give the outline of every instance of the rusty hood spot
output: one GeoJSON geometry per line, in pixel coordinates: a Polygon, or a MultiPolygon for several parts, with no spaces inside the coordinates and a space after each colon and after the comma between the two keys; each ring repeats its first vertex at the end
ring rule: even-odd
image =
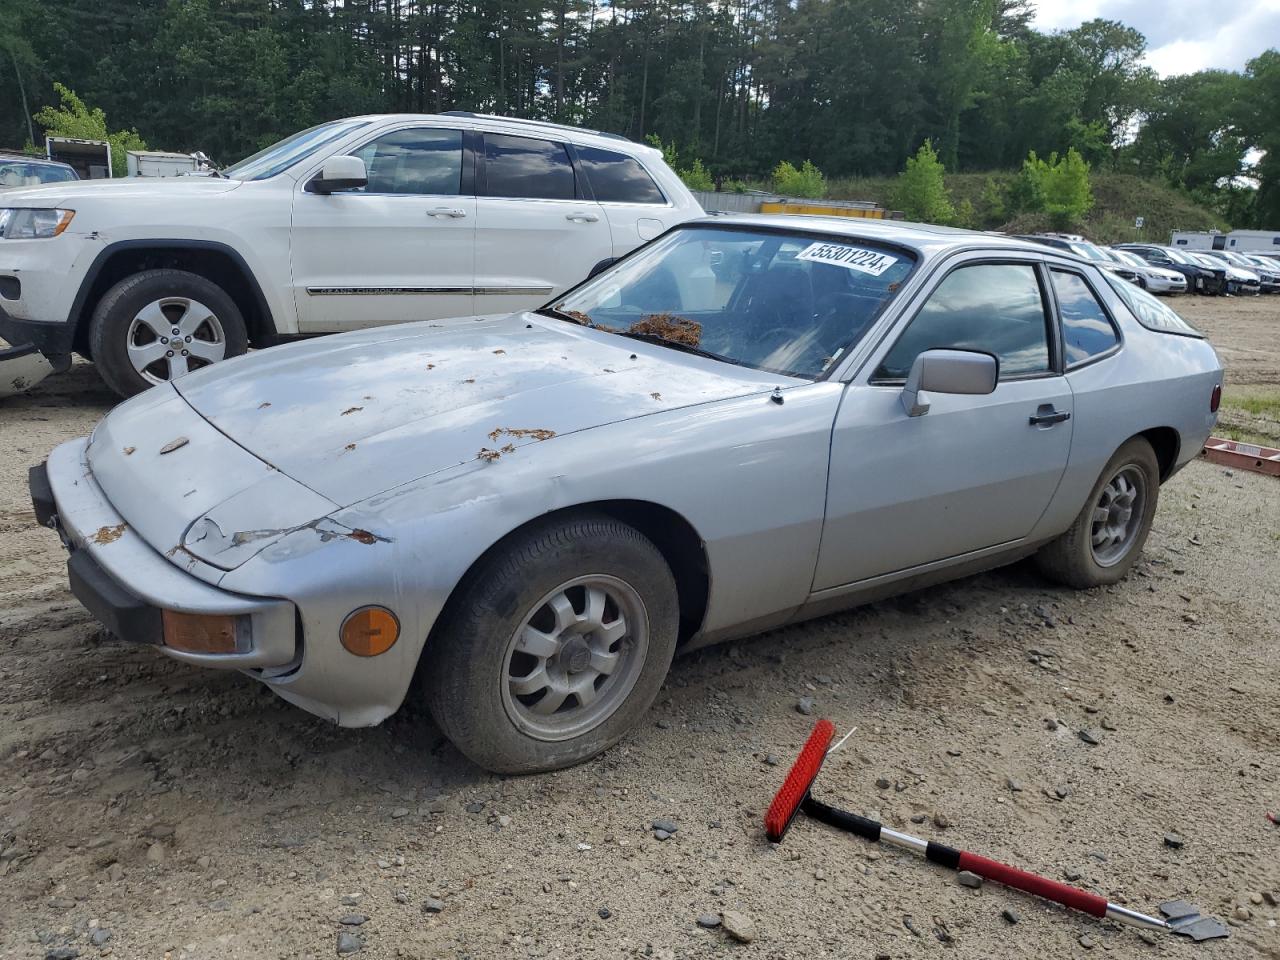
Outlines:
{"type": "Polygon", "coordinates": [[[661,392],[651,392],[650,397],[656,401],[661,401],[661,392]]]}
{"type": "Polygon", "coordinates": [[[123,448],[123,454],[126,456],[132,455],[135,452],[136,448],[132,446],[128,446],[123,448]]]}
{"type": "Polygon", "coordinates": [[[360,528],[356,528],[346,535],[348,538],[367,545],[372,545],[379,542],[391,542],[388,538],[382,537],[360,528]]]}
{"type": "Polygon", "coordinates": [[[362,411],[364,408],[361,406],[354,406],[342,411],[341,415],[345,416],[355,412],[362,411]]]}
{"type": "Polygon", "coordinates": [[[127,524],[122,523],[112,526],[104,526],[97,530],[92,539],[96,544],[103,545],[111,543],[120,538],[127,528],[127,524]]]}
{"type": "Polygon", "coordinates": [[[492,351],[494,355],[502,355],[506,353],[505,349],[499,348],[492,351]]]}
{"type": "Polygon", "coordinates": [[[189,440],[185,437],[179,437],[167,443],[160,449],[159,454],[164,455],[170,453],[188,444],[189,440]]]}
{"type": "Polygon", "coordinates": [[[265,401],[258,405],[258,410],[264,409],[271,406],[271,402],[265,401]]]}

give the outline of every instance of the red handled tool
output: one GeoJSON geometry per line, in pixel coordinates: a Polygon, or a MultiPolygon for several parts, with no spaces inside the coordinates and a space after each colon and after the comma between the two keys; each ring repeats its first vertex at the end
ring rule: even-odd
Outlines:
{"type": "Polygon", "coordinates": [[[1200,917],[1194,907],[1182,904],[1189,909],[1168,922],[1109,902],[1099,895],[1027,872],[987,858],[931,841],[926,841],[885,827],[873,820],[829,806],[813,797],[811,790],[829,750],[836,729],[829,720],[821,719],[817,723],[766,813],[765,826],[767,837],[774,842],[780,842],[800,810],[812,818],[875,842],[883,842],[923,855],[929,860],[958,871],[968,871],[990,880],[1025,891],[1100,918],[1106,917],[1137,927],[1183,933],[1196,939],[1226,935],[1226,928],[1215,920],[1200,917]]]}

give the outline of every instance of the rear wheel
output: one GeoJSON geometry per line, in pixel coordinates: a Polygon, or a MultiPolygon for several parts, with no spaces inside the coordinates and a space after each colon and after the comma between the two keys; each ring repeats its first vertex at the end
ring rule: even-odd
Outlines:
{"type": "Polygon", "coordinates": [[[677,592],[671,572],[657,548],[635,529],[601,514],[548,521],[517,534],[467,579],[423,656],[422,673],[428,705],[438,725],[460,750],[479,765],[500,773],[530,773],[557,769],[585,760],[617,742],[639,721],[657,695],[673,658],[678,632],[677,592]]]}
{"type": "Polygon", "coordinates": [[[158,269],[141,272],[117,283],[100,300],[94,312],[90,330],[89,351],[108,385],[122,396],[130,396],[156,384],[167,382],[195,369],[244,353],[247,349],[247,332],[243,318],[233,299],[218,284],[196,274],[176,269],[158,269]]]}
{"type": "Polygon", "coordinates": [[[1070,586],[1082,588],[1116,583],[1126,575],[1140,554],[1151,527],[1158,500],[1160,476],[1158,461],[1149,442],[1142,438],[1134,438],[1121,447],[1107,464],[1080,514],[1064,534],[1041,549],[1036,556],[1037,566],[1050,578],[1070,586]]]}

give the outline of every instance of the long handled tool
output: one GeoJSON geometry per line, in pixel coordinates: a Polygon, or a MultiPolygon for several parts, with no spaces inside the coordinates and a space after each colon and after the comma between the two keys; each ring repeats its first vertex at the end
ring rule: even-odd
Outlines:
{"type": "Polygon", "coordinates": [[[884,842],[925,856],[928,860],[958,871],[968,871],[990,880],[1025,891],[1099,918],[1110,918],[1136,927],[1182,933],[1197,940],[1226,935],[1226,927],[1212,918],[1201,917],[1195,908],[1181,902],[1164,905],[1170,921],[1146,915],[1108,901],[1099,895],[968,852],[892,830],[873,820],[835,808],[812,797],[812,786],[828,753],[836,729],[829,720],[821,719],[817,723],[766,813],[765,826],[767,837],[774,842],[781,842],[799,811],[817,820],[875,842],[884,842]]]}

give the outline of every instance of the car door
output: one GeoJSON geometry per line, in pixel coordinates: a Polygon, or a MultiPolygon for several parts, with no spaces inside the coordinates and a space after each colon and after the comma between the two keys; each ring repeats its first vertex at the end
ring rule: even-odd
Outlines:
{"type": "Polygon", "coordinates": [[[368,177],[367,187],[324,195],[308,192],[301,180],[295,194],[291,232],[291,266],[300,332],[330,332],[386,324],[473,314],[476,210],[470,159],[462,130],[429,126],[410,126],[379,134],[350,152],[364,160],[368,177]]]}
{"type": "Polygon", "coordinates": [[[612,255],[612,242],[608,223],[599,205],[587,198],[584,184],[579,183],[567,145],[552,140],[485,132],[477,164],[476,313],[497,313],[533,308],[585,279],[593,266],[612,255]]]}
{"type": "Polygon", "coordinates": [[[573,148],[578,171],[585,177],[595,201],[602,207],[609,224],[615,258],[623,256],[641,244],[657,236],[676,221],[675,209],[656,182],[638,159],[619,152],[595,147],[578,145],[573,148]]]}
{"type": "Polygon", "coordinates": [[[1015,542],[1029,535],[1051,501],[1067,463],[1071,443],[1073,398],[1064,376],[1047,277],[1038,257],[1013,255],[992,259],[973,255],[946,268],[905,324],[900,323],[846,391],[833,428],[826,517],[814,587],[822,590],[908,570],[1015,542]],[[917,354],[931,348],[969,349],[995,354],[1001,367],[995,392],[979,396],[930,394],[931,409],[921,416],[909,417],[900,401],[902,386],[917,354]]]}

